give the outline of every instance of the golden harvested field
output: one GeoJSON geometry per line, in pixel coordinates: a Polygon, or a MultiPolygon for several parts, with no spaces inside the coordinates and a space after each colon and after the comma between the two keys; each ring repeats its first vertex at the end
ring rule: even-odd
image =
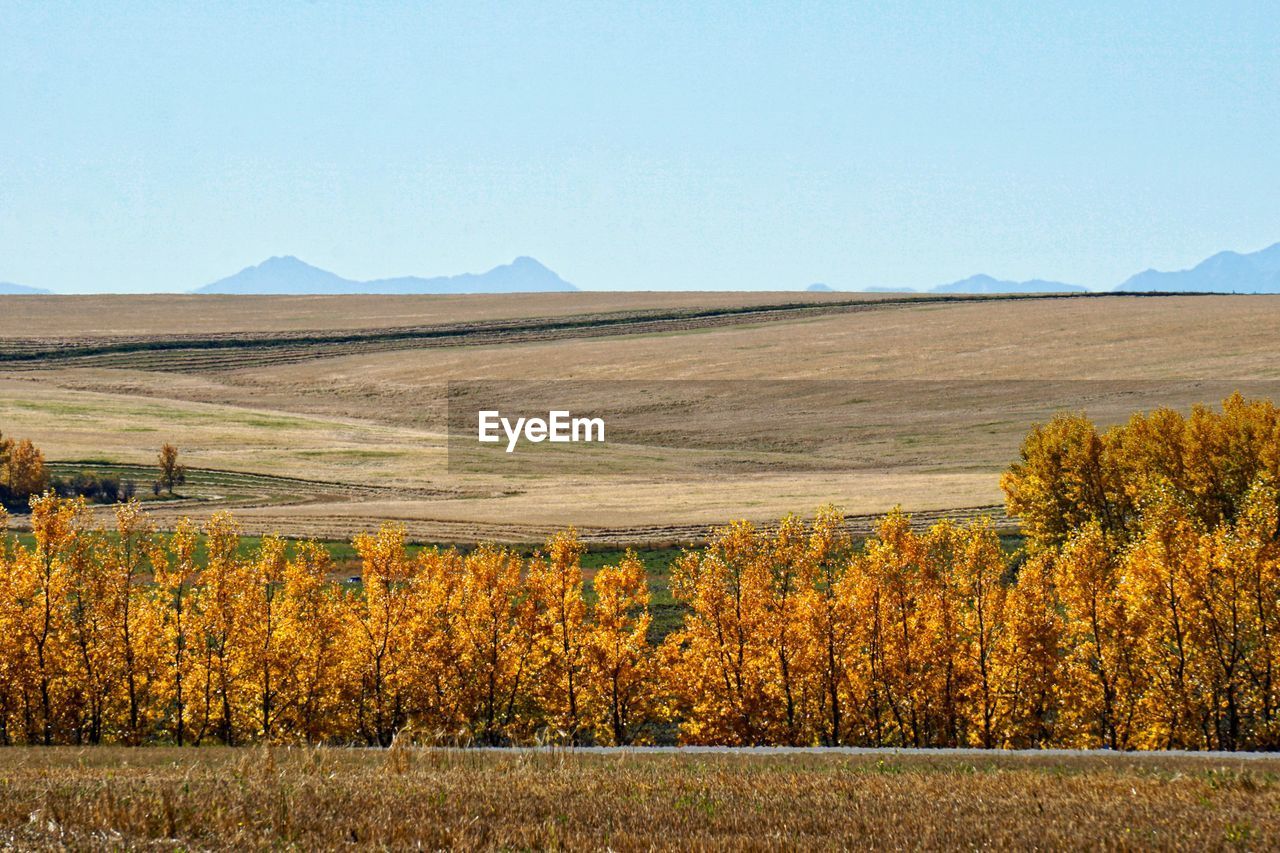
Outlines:
{"type": "Polygon", "coordinates": [[[263,488],[226,493],[194,486],[156,515],[162,523],[229,504],[249,531],[342,537],[386,518],[404,520],[416,539],[536,541],[552,528],[575,523],[594,541],[689,541],[707,524],[742,517],[764,520],[831,502],[858,516],[882,512],[897,504],[915,511],[989,511],[1001,501],[997,480],[1030,424],[1063,409],[1084,409],[1099,422],[1114,423],[1136,409],[1217,402],[1234,389],[1273,396],[1280,374],[1273,343],[1280,338],[1280,297],[1176,296],[941,300],[851,294],[590,294],[464,297],[9,297],[0,306],[0,431],[33,439],[53,461],[148,465],[163,441],[178,444],[189,467],[264,475],[263,488]],[[445,434],[449,382],[531,380],[519,393],[584,412],[609,411],[614,430],[606,447],[575,446],[534,457],[450,459],[445,434]]]}
{"type": "Polygon", "coordinates": [[[1166,755],[697,753],[443,751],[394,746],[390,751],[344,749],[11,748],[0,752],[0,846],[22,849],[221,849],[374,847],[388,849],[829,849],[834,847],[898,849],[979,848],[1216,850],[1274,849],[1280,841],[1280,759],[1166,755]]]}
{"type": "Polygon", "coordinates": [[[32,296],[0,298],[5,310],[0,322],[0,338],[40,338],[179,335],[389,328],[442,323],[457,323],[611,312],[767,305],[783,302],[819,304],[847,300],[874,301],[892,297],[888,294],[740,292],[650,292],[537,293],[514,295],[397,296],[393,295],[297,296],[190,295],[169,294],[102,296],[32,296]]]}

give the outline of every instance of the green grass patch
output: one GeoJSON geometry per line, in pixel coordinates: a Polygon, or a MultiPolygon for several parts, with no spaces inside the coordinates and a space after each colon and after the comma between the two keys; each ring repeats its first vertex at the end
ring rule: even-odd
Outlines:
{"type": "Polygon", "coordinates": [[[332,449],[297,450],[295,455],[307,458],[323,458],[327,460],[344,460],[359,461],[380,460],[401,458],[405,455],[403,451],[395,450],[332,449]]]}

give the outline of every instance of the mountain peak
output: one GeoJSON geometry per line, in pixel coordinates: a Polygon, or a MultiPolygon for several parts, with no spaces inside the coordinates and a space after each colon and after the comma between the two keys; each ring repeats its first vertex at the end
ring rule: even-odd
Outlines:
{"type": "Polygon", "coordinates": [[[245,268],[255,270],[295,270],[308,269],[312,270],[319,269],[291,255],[273,256],[266,259],[255,266],[245,268]]]}
{"type": "Polygon", "coordinates": [[[985,273],[977,273],[952,284],[959,285],[963,284],[972,285],[980,285],[987,286],[1001,283],[1001,280],[985,273]]]}

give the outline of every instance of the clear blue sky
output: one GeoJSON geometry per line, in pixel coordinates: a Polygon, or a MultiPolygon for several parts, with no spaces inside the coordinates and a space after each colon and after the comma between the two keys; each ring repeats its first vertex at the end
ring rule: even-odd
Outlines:
{"type": "Polygon", "coordinates": [[[821,280],[837,287],[933,285],[981,271],[1005,278],[1044,277],[1104,288],[1145,267],[1181,268],[1225,247],[1250,251],[1280,240],[1280,27],[1275,3],[1172,2],[503,4],[463,3],[29,3],[0,1],[0,279],[65,291],[189,289],[276,254],[291,254],[351,278],[478,272],[526,253],[588,289],[793,288],[821,280]]]}

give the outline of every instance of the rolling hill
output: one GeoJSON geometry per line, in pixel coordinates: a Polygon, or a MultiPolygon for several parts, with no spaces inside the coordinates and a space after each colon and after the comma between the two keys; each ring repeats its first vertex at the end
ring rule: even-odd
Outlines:
{"type": "Polygon", "coordinates": [[[792,293],[558,293],[417,298],[376,296],[207,297],[190,294],[14,298],[0,305],[0,422],[5,434],[32,438],[61,473],[102,464],[129,476],[153,466],[160,442],[178,445],[192,474],[184,501],[163,501],[151,512],[158,526],[232,507],[246,532],[341,539],[393,517],[419,542],[535,542],[568,523],[593,542],[688,544],[707,526],[743,517],[762,523],[831,502],[860,518],[900,505],[916,513],[957,513],[999,508],[999,474],[1016,456],[1026,429],[1060,411],[1085,411],[1099,423],[1118,423],[1135,410],[1216,402],[1235,390],[1275,398],[1273,343],[1280,332],[1280,297],[1098,295],[869,297],[792,293]],[[516,460],[470,456],[449,439],[449,409],[490,395],[529,394],[528,412],[558,408],[610,417],[610,445],[516,460]]]}

